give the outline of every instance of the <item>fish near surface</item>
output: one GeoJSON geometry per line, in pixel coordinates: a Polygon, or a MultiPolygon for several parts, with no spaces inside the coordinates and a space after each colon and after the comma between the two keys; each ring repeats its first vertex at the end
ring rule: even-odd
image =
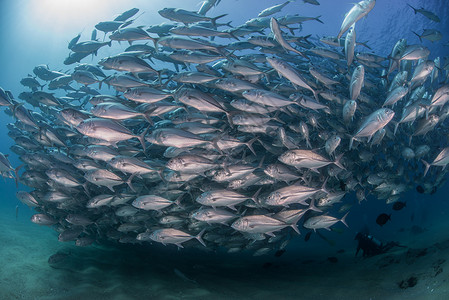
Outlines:
{"type": "Polygon", "coordinates": [[[339,32],[337,36],[337,39],[341,38],[342,35],[354,24],[359,20],[369,13],[374,7],[376,2],[375,0],[364,0],[354,4],[354,5],[351,9],[346,15],[343,21],[339,32]]]}
{"type": "Polygon", "coordinates": [[[419,13],[426,17],[427,18],[435,22],[440,22],[440,18],[435,14],[432,12],[427,10],[422,7],[419,9],[418,9],[414,7],[409,4],[406,4],[411,8],[412,8],[415,14],[419,13]]]}
{"type": "Polygon", "coordinates": [[[413,33],[418,36],[421,42],[423,38],[428,40],[432,42],[432,43],[438,41],[442,39],[442,33],[439,31],[435,29],[424,29],[421,35],[415,32],[413,32],[413,33]]]}
{"type": "Polygon", "coordinates": [[[309,59],[305,54],[298,50],[292,47],[284,38],[278,22],[273,16],[270,20],[270,27],[276,41],[286,50],[291,51],[298,54],[303,57],[309,60],[309,59]]]}

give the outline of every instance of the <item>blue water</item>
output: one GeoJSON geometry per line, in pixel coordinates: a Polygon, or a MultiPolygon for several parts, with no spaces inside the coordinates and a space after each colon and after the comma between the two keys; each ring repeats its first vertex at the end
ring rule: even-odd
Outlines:
{"type": "MultiPolygon", "coordinates": [[[[176,282],[174,298],[190,297],[186,291],[193,287],[173,274],[173,268],[181,269],[213,294],[196,297],[228,299],[232,297],[250,298],[256,297],[254,293],[229,292],[234,284],[236,289],[261,292],[259,299],[275,297],[276,293],[267,290],[263,285],[270,285],[270,276],[276,276],[282,284],[269,287],[287,290],[295,285],[295,278],[280,273],[298,270],[289,265],[308,258],[321,262],[341,248],[352,257],[356,244],[353,239],[356,232],[367,226],[373,235],[384,241],[405,241],[408,237],[401,228],[409,229],[413,226],[424,228],[432,226],[447,231],[447,225],[435,223],[445,219],[449,211],[447,196],[449,188],[446,184],[433,195],[419,194],[414,190],[406,192],[400,200],[407,201],[407,207],[403,211],[395,212],[387,227],[379,227],[375,222],[376,216],[383,212],[392,213],[391,207],[371,196],[359,205],[353,207],[347,219],[350,228],[340,232],[322,232],[326,237],[336,242],[336,246],[331,246],[315,235],[306,244],[302,236],[294,239],[283,257],[277,260],[272,257],[253,258],[250,253],[230,256],[220,252],[205,254],[186,249],[179,252],[175,247],[153,246],[140,247],[108,245],[79,250],[72,245],[63,245],[74,253],[65,267],[82,273],[68,273],[63,270],[49,269],[46,260],[49,256],[59,250],[56,233],[31,223],[29,219],[34,212],[15,199],[16,188],[13,179],[0,180],[0,220],[3,229],[15,227],[34,234],[29,237],[29,244],[35,245],[32,249],[41,255],[42,265],[49,272],[61,272],[60,281],[70,287],[88,291],[108,288],[107,284],[93,284],[94,278],[104,272],[118,274],[113,278],[108,276],[110,292],[105,291],[104,298],[115,294],[132,299],[162,298],[165,293],[145,294],[140,292],[146,283],[141,279],[159,275],[161,282],[176,282]],[[261,274],[262,265],[267,262],[279,263],[276,270],[261,274]],[[121,285],[120,293],[112,288],[114,279],[121,285]],[[90,267],[101,271],[84,274],[90,267]],[[101,260],[102,256],[110,258],[110,265],[101,260]],[[227,289],[219,285],[220,280],[229,285],[227,289]],[[208,275],[215,281],[206,283],[208,275]],[[212,272],[215,265],[221,273],[212,272]],[[46,245],[45,250],[39,251],[40,245],[46,245]],[[124,292],[128,287],[136,292],[124,292]],[[241,267],[233,271],[232,265],[241,267]],[[81,259],[90,256],[90,261],[81,259]],[[16,220],[16,206],[19,214],[16,220]],[[90,285],[83,286],[84,281],[90,285]]],[[[38,64],[47,64],[52,70],[69,71],[73,66],[65,66],[62,62],[68,54],[67,42],[82,31],[82,40],[88,40],[95,24],[136,6],[144,14],[137,19],[136,25],[148,25],[166,22],[156,11],[165,7],[178,7],[190,10],[198,10],[199,0],[106,1],[19,0],[15,1],[0,1],[0,86],[11,91],[16,96],[26,89],[18,83],[38,64]]],[[[423,44],[431,50],[430,59],[449,56],[449,6],[446,0],[422,0],[398,1],[378,0],[375,7],[368,16],[357,23],[357,40],[366,42],[377,55],[388,56],[397,39],[406,38],[409,44],[420,43],[411,30],[419,32],[425,28],[434,28],[443,33],[443,39],[435,44],[423,39],[423,44]],[[413,11],[406,3],[418,8],[422,6],[438,14],[442,22],[436,23],[413,11]]],[[[321,6],[308,5],[298,0],[286,6],[280,14],[298,14],[306,16],[320,16],[324,24],[313,21],[304,22],[301,34],[312,34],[312,38],[337,34],[345,14],[352,6],[354,1],[334,0],[320,0],[321,6]]],[[[210,17],[228,13],[224,20],[236,26],[257,15],[262,9],[282,2],[262,0],[222,0],[220,4],[209,12],[210,17]]],[[[22,163],[9,148],[14,142],[7,135],[6,125],[15,120],[1,112],[0,123],[0,152],[8,154],[13,167],[22,163]]],[[[34,289],[27,287],[21,295],[23,299],[54,297],[51,299],[68,299],[77,295],[89,296],[78,291],[33,294],[34,289]]],[[[99,58],[116,53],[119,46],[115,46],[101,48],[98,53],[99,58]]],[[[296,292],[282,294],[284,298],[298,299],[296,292]]],[[[428,235],[439,236],[440,232],[430,231],[428,235]]],[[[319,294],[311,294],[311,300],[320,298],[319,294]]],[[[2,248],[11,245],[0,240],[2,248]]],[[[31,190],[21,184],[19,190],[31,190]]],[[[332,295],[324,293],[328,299],[333,299],[332,295]]],[[[90,56],[82,62],[91,62],[90,56]]],[[[98,37],[102,40],[103,34],[99,32],[98,37]]],[[[319,285],[319,279],[313,283],[319,285]]]]}

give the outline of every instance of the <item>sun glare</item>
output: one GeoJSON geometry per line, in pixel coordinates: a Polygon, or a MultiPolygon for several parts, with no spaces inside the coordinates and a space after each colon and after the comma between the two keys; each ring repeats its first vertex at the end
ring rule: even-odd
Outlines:
{"type": "Polygon", "coordinates": [[[35,29],[45,30],[49,32],[60,33],[64,33],[72,31],[75,29],[80,31],[85,28],[89,28],[104,16],[111,18],[114,14],[111,10],[115,1],[107,0],[41,0],[39,1],[34,0],[29,1],[28,20],[34,23],[38,28],[35,29]]]}

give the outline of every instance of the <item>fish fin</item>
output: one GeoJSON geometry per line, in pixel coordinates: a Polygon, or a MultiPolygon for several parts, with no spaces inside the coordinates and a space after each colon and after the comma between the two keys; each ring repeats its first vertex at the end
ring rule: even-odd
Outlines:
{"type": "Polygon", "coordinates": [[[158,44],[161,37],[157,37],[159,38],[153,38],[152,41],[153,39],[154,46],[156,53],[159,53],[160,50],[158,48],[158,44]]]}
{"type": "Polygon", "coordinates": [[[430,164],[424,160],[423,159],[421,160],[425,166],[424,174],[423,177],[425,177],[431,165],[432,164],[430,164]]]}
{"type": "Polygon", "coordinates": [[[237,36],[235,36],[233,32],[229,32],[228,35],[233,38],[237,40],[237,41],[241,41],[240,40],[237,36]]]}
{"type": "Polygon", "coordinates": [[[306,146],[311,149],[313,148],[311,144],[309,139],[307,139],[306,142],[306,146]]]}
{"type": "Polygon", "coordinates": [[[279,115],[280,111],[278,111],[280,110],[276,111],[274,116],[273,117],[274,120],[280,123],[285,125],[286,124],[283,120],[279,118],[279,115]]]}
{"type": "MultiPolygon", "coordinates": [[[[237,210],[234,205],[233,205],[226,206],[232,210],[237,211],[237,210]]],[[[212,208],[217,209],[215,207],[212,208]]]]}
{"type": "Polygon", "coordinates": [[[128,186],[129,186],[132,191],[136,193],[136,191],[133,186],[132,183],[132,179],[137,175],[139,174],[137,173],[133,173],[128,179],[126,182],[128,186]]]}
{"type": "Polygon", "coordinates": [[[337,157],[334,163],[335,165],[344,170],[346,170],[344,166],[340,163],[341,158],[343,157],[343,153],[338,156],[337,157]]]}
{"type": "Polygon", "coordinates": [[[214,28],[215,30],[217,26],[216,23],[217,19],[227,16],[229,14],[223,14],[216,17],[212,18],[211,19],[211,23],[214,28]]]}
{"type": "Polygon", "coordinates": [[[295,232],[299,234],[297,235],[301,235],[301,234],[296,224],[296,223],[292,224],[289,226],[292,227],[295,232]]]}
{"type": "Polygon", "coordinates": [[[179,207],[183,207],[181,206],[181,202],[180,202],[184,195],[185,194],[181,194],[181,195],[177,197],[178,198],[174,201],[174,205],[175,204],[179,207]]]}
{"type": "Polygon", "coordinates": [[[206,229],[205,228],[202,230],[201,231],[197,236],[196,234],[195,238],[205,247],[207,247],[205,243],[202,238],[202,236],[204,233],[206,229]]]}
{"type": "Polygon", "coordinates": [[[253,200],[257,207],[261,207],[260,203],[257,199],[257,198],[261,191],[263,187],[260,187],[251,198],[253,200]]]}
{"type": "Polygon", "coordinates": [[[351,150],[353,145],[354,139],[354,137],[351,137],[349,146],[349,150],[351,150]]]}
{"type": "Polygon", "coordinates": [[[313,19],[323,24],[325,23],[319,19],[321,16],[320,14],[319,16],[318,16],[314,18],[313,19]]]}
{"type": "Polygon", "coordinates": [[[168,182],[166,178],[164,178],[163,173],[163,172],[165,168],[166,167],[162,167],[160,168],[159,168],[156,170],[158,175],[159,175],[160,179],[164,182],[164,184],[168,185],[169,182],[168,182]]]}
{"type": "Polygon", "coordinates": [[[151,125],[149,126],[143,131],[141,135],[137,136],[136,136],[140,142],[142,146],[143,151],[145,154],[146,150],[145,139],[145,135],[146,135],[151,126],[151,125]]]}
{"type": "Polygon", "coordinates": [[[366,44],[368,41],[366,42],[359,42],[355,44],[363,46],[369,49],[370,50],[372,50],[372,48],[366,44]]]}
{"type": "Polygon", "coordinates": [[[231,25],[232,21],[230,21],[224,24],[222,25],[232,28],[233,28],[235,27],[231,25]]]}
{"type": "Polygon", "coordinates": [[[316,207],[315,204],[315,199],[313,198],[310,203],[308,209],[309,210],[317,211],[318,212],[322,212],[322,210],[316,207]]]}
{"type": "Polygon", "coordinates": [[[14,170],[15,176],[15,180],[16,188],[18,188],[18,178],[19,180],[18,171],[26,164],[22,164],[20,165],[16,168],[14,170]]]}
{"type": "Polygon", "coordinates": [[[395,122],[393,134],[394,136],[396,134],[398,127],[400,123],[395,121],[392,122],[395,122]]]}
{"type": "Polygon", "coordinates": [[[86,181],[82,186],[84,190],[85,191],[87,196],[90,197],[90,195],[88,187],[88,181],[86,181]]]}
{"type": "Polygon", "coordinates": [[[349,228],[349,227],[346,222],[346,220],[345,220],[348,214],[349,214],[349,210],[340,220],[345,226],[349,228]]]}
{"type": "Polygon", "coordinates": [[[414,33],[419,39],[422,44],[422,39],[420,35],[413,31],[411,32],[414,33]]]}
{"type": "Polygon", "coordinates": [[[252,146],[253,143],[258,140],[258,137],[254,137],[254,138],[250,140],[247,142],[245,142],[245,144],[254,155],[257,156],[257,155],[252,146]]]}
{"type": "Polygon", "coordinates": [[[415,14],[417,14],[417,9],[412,6],[411,5],[407,3],[407,5],[413,9],[415,14]]]}
{"type": "Polygon", "coordinates": [[[317,168],[312,168],[308,169],[318,174],[321,174],[318,170],[317,168]]]}
{"type": "Polygon", "coordinates": [[[154,125],[154,123],[152,119],[150,118],[152,117],[151,113],[155,111],[155,108],[151,109],[150,110],[145,112],[144,114],[143,112],[143,117],[148,121],[146,122],[150,123],[150,125],[154,125]]]}

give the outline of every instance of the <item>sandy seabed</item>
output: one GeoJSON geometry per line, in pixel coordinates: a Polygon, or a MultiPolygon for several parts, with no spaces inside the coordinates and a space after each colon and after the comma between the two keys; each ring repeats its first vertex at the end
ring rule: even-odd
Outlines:
{"type": "Polygon", "coordinates": [[[449,240],[445,230],[434,230],[430,227],[421,232],[405,231],[403,244],[408,248],[396,248],[388,253],[370,258],[354,258],[354,247],[341,250],[323,243],[319,250],[313,247],[293,250],[289,244],[286,254],[279,258],[271,254],[260,257],[253,257],[249,254],[207,253],[185,249],[179,251],[172,247],[155,247],[105,246],[76,247],[73,242],[62,243],[57,241],[57,235],[52,229],[38,226],[23,218],[15,220],[14,216],[0,215],[0,299],[209,299],[449,299],[449,240]],[[56,253],[63,254],[50,264],[47,259],[56,253]],[[327,257],[336,257],[338,261],[333,263],[327,257]],[[185,277],[179,275],[178,269],[185,277]]]}

